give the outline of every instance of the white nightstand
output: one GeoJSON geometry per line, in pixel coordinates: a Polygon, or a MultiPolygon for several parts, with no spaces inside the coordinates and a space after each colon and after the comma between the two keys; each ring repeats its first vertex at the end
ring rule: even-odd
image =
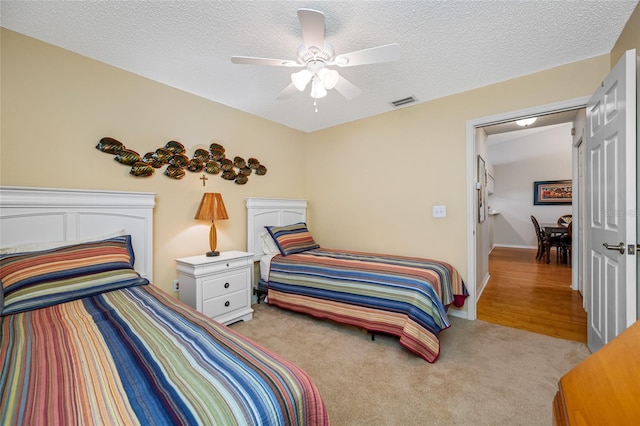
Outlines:
{"type": "Polygon", "coordinates": [[[253,311],[251,307],[253,266],[253,254],[239,251],[226,251],[215,257],[208,257],[204,255],[176,259],[179,278],[179,299],[208,316],[224,324],[228,324],[242,320],[246,321],[251,320],[253,311]]]}

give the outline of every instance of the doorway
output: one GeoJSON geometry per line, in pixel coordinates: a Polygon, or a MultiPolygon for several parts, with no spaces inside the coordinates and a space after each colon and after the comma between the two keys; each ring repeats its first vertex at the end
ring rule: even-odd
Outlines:
{"type": "MultiPolygon", "coordinates": [[[[477,239],[489,240],[487,244],[477,244],[477,257],[483,257],[487,251],[486,272],[490,278],[483,282],[478,294],[477,319],[496,324],[586,343],[586,315],[582,295],[572,289],[572,267],[566,263],[572,250],[558,248],[550,263],[538,259],[538,240],[530,216],[536,217],[541,224],[556,224],[559,217],[572,214],[572,205],[563,203],[548,205],[540,201],[532,202],[532,183],[536,181],[571,180],[574,160],[574,142],[575,128],[584,128],[586,113],[584,107],[540,116],[520,124],[514,121],[477,128],[477,150],[486,161],[488,173],[492,173],[497,183],[487,186],[488,224],[479,224],[480,228],[476,235],[477,239]]],[[[482,268],[486,261],[478,258],[478,267],[482,268]]],[[[572,226],[578,230],[579,217],[572,226]]],[[[583,240],[574,238],[578,244],[583,240]]]]}
{"type": "MultiPolygon", "coordinates": [[[[467,247],[468,269],[469,273],[468,280],[470,297],[468,311],[468,319],[477,319],[477,303],[483,285],[488,278],[488,253],[483,254],[478,248],[478,227],[476,209],[477,184],[476,179],[477,174],[476,163],[477,156],[476,141],[477,128],[511,122],[524,117],[542,116],[585,107],[589,98],[585,97],[558,103],[471,120],[467,122],[466,134],[467,146],[467,204],[468,208],[467,215],[467,247]]],[[[577,210],[578,204],[574,196],[573,210],[572,215],[577,218],[579,214],[577,210]]],[[[577,179],[577,164],[575,161],[573,165],[572,178],[577,179]]]]}

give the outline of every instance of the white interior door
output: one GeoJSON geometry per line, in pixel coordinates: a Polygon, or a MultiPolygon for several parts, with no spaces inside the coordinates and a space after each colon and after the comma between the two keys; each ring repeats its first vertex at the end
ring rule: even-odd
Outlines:
{"type": "Polygon", "coordinates": [[[588,306],[587,310],[588,346],[593,353],[614,338],[636,320],[636,85],[636,49],[626,52],[592,97],[587,104],[587,127],[585,132],[587,148],[586,176],[587,206],[586,213],[588,306]]]}

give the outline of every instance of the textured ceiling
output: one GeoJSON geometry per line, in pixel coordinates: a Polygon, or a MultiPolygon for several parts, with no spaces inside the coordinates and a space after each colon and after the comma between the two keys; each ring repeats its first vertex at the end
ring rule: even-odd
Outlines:
{"type": "Polygon", "coordinates": [[[0,5],[0,24],[4,27],[200,96],[306,132],[314,131],[392,110],[391,101],[413,96],[423,102],[610,52],[638,1],[543,1],[539,0],[509,1],[265,1],[13,1],[1,0],[0,5]],[[321,10],[326,16],[326,38],[338,54],[396,42],[400,44],[401,59],[397,62],[338,69],[339,73],[362,89],[362,95],[348,101],[333,90],[319,101],[316,113],[308,90],[286,100],[276,100],[276,96],[290,83],[291,68],[231,64],[231,55],[254,56],[294,60],[302,40],[296,10],[303,7],[321,10]]]}

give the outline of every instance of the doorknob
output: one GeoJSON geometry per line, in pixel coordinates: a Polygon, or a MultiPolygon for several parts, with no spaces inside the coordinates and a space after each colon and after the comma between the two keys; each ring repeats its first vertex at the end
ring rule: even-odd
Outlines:
{"type": "Polygon", "coordinates": [[[625,246],[623,242],[620,242],[619,245],[610,245],[607,243],[603,243],[603,245],[606,249],[611,250],[616,250],[620,252],[620,254],[624,254],[625,252],[625,246]]]}

